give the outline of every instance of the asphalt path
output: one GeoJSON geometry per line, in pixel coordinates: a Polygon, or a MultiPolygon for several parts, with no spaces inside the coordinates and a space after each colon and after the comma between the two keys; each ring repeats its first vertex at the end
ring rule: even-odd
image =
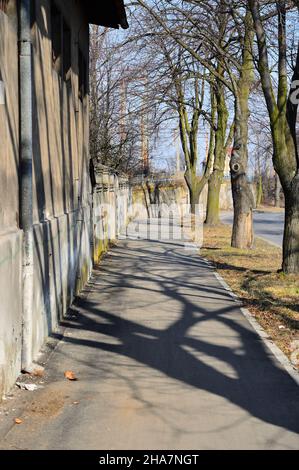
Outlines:
{"type": "Polygon", "coordinates": [[[154,239],[138,240],[134,227],[135,238],[121,240],[95,271],[89,288],[73,307],[72,315],[63,322],[65,333],[48,359],[42,388],[34,392],[18,391],[13,399],[5,401],[0,407],[0,449],[103,449],[107,450],[140,449],[152,450],[189,449],[299,449],[299,413],[298,386],[258,335],[242,312],[239,303],[233,299],[217,277],[212,267],[194,251],[186,249],[184,240],[171,241],[154,239]],[[66,370],[74,371],[78,381],[69,381],[63,376],[66,370]],[[16,417],[20,419],[20,424],[13,424],[16,417]]]}

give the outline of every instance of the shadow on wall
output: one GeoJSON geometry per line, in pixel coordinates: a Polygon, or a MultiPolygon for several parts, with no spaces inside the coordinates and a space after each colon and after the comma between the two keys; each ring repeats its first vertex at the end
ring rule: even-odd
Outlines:
{"type": "MultiPolygon", "coordinates": [[[[22,234],[19,228],[19,199],[18,180],[19,158],[19,113],[18,92],[18,49],[17,32],[15,28],[15,24],[8,15],[0,10],[0,79],[1,83],[0,110],[0,187],[1,191],[0,210],[0,400],[4,392],[5,394],[16,377],[16,370],[20,371],[21,330],[22,320],[21,316],[22,308],[22,234]]],[[[15,14],[10,9],[9,13],[15,14]]]]}
{"type": "MultiPolygon", "coordinates": [[[[50,41],[43,41],[48,34],[49,25],[45,23],[48,16],[38,9],[37,14],[38,28],[35,33],[34,94],[33,112],[37,117],[37,129],[34,140],[35,218],[35,263],[36,289],[34,315],[38,320],[33,333],[34,355],[37,353],[44,339],[51,331],[55,331],[75,296],[82,290],[90,276],[93,262],[99,262],[101,254],[107,250],[110,239],[107,227],[108,219],[102,216],[101,204],[110,204],[113,208],[113,219],[116,215],[116,198],[120,192],[117,178],[107,171],[107,184],[96,184],[92,189],[88,148],[89,135],[88,114],[88,96],[78,95],[78,71],[76,66],[67,81],[53,69],[50,41]]],[[[72,64],[77,60],[73,57],[72,64]]],[[[43,5],[49,5],[44,0],[43,5]]]]}
{"type": "MultiPolygon", "coordinates": [[[[88,280],[92,268],[91,241],[91,191],[88,168],[88,94],[79,96],[78,84],[80,80],[78,62],[79,47],[83,50],[87,50],[88,40],[88,27],[82,28],[80,12],[76,8],[67,23],[72,26],[72,39],[68,53],[71,55],[69,74],[65,76],[62,63],[59,71],[53,63],[51,38],[54,33],[51,29],[51,2],[44,0],[35,5],[35,21],[32,25],[33,49],[33,105],[34,127],[33,141],[34,179],[34,275],[35,293],[34,297],[32,346],[33,356],[36,356],[45,339],[51,331],[55,331],[75,296],[88,280]],[[77,33],[80,29],[79,46],[77,33]]],[[[56,2],[63,9],[67,7],[67,2],[56,2]]],[[[65,48],[61,47],[61,54],[65,54],[65,48]]],[[[62,15],[60,20],[65,24],[62,15]]]]}
{"type": "MultiPolygon", "coordinates": [[[[82,16],[79,5],[70,0],[58,0],[54,3],[65,13],[60,25],[69,30],[72,25],[72,38],[69,50],[60,43],[62,54],[69,53],[71,57],[69,74],[64,74],[65,70],[55,71],[52,53],[51,6],[54,2],[42,0],[38,2],[30,2],[34,8],[32,19],[33,83],[33,169],[34,239],[34,302],[32,312],[32,356],[36,357],[44,341],[50,332],[55,330],[75,295],[87,283],[92,267],[91,240],[91,191],[88,166],[88,140],[89,136],[87,83],[88,25],[82,23],[82,16]],[[79,49],[86,58],[86,69],[79,69],[79,49]],[[71,12],[67,18],[67,26],[65,12],[71,12]]],[[[6,266],[0,276],[11,277],[1,284],[0,326],[2,331],[7,331],[4,348],[0,330],[0,363],[4,364],[10,375],[8,379],[4,378],[5,390],[12,384],[20,369],[19,359],[21,348],[20,342],[22,319],[22,287],[21,276],[22,250],[21,243],[22,233],[19,227],[19,116],[18,92],[19,87],[18,60],[17,2],[12,0],[7,15],[0,11],[0,78],[4,83],[6,95],[5,105],[0,105],[0,138],[1,142],[0,177],[2,196],[0,207],[0,263],[5,258],[6,266]],[[11,243],[8,247],[4,232],[10,233],[11,243]],[[17,258],[13,252],[13,243],[17,245],[17,258]]]]}

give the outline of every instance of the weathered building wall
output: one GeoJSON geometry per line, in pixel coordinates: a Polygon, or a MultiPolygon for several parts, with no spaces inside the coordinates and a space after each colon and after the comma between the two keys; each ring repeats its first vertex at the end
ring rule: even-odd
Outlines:
{"type": "Polygon", "coordinates": [[[64,68],[63,46],[60,52],[60,69],[53,61],[52,53],[54,32],[51,17],[51,2],[47,0],[36,1],[35,20],[32,27],[34,80],[33,109],[35,126],[33,143],[34,175],[34,275],[35,291],[33,311],[32,354],[35,358],[46,337],[57,328],[59,320],[64,315],[74,296],[84,285],[88,279],[92,268],[92,262],[90,242],[91,234],[91,211],[88,143],[89,139],[88,102],[87,89],[79,97],[79,59],[81,53],[85,59],[85,77],[88,77],[88,26],[82,22],[83,14],[78,4],[70,0],[56,1],[57,8],[62,14],[63,26],[71,36],[69,53],[71,58],[67,74],[64,68]]]}
{"type": "Polygon", "coordinates": [[[0,204],[0,397],[14,381],[16,372],[20,370],[21,358],[21,332],[22,318],[21,314],[22,296],[22,233],[19,229],[19,199],[18,178],[19,156],[19,129],[18,76],[18,48],[16,0],[11,0],[6,13],[0,10],[0,79],[1,85],[0,108],[0,189],[1,193],[0,204]]]}
{"type": "MultiPolygon", "coordinates": [[[[32,313],[32,359],[36,357],[47,336],[57,328],[58,322],[65,313],[74,296],[88,280],[92,267],[91,240],[91,190],[89,168],[88,69],[88,26],[78,3],[70,0],[56,0],[56,7],[61,10],[64,20],[64,26],[70,34],[70,61],[68,75],[56,70],[52,56],[52,29],[50,0],[41,0],[31,4],[36,6],[32,16],[33,90],[33,168],[34,226],[34,297],[32,313]],[[85,60],[79,81],[79,57],[83,64],[82,56],[85,60]]],[[[17,1],[9,0],[7,11],[0,11],[0,76],[5,92],[4,104],[0,104],[0,186],[1,190],[0,211],[0,396],[11,387],[21,368],[22,306],[22,232],[19,228],[19,89],[18,64],[18,26],[17,1]]]]}
{"type": "MultiPolygon", "coordinates": [[[[28,115],[33,124],[33,269],[34,285],[33,306],[26,310],[31,318],[25,320],[32,328],[26,329],[26,359],[35,360],[47,336],[56,330],[60,319],[64,316],[74,297],[88,281],[94,261],[99,261],[101,253],[117,235],[118,227],[125,223],[128,191],[117,176],[109,171],[109,189],[97,192],[102,196],[94,196],[91,181],[89,155],[89,106],[88,91],[89,33],[88,18],[100,24],[122,25],[126,27],[125,13],[113,7],[107,17],[105,7],[88,6],[85,2],[69,0],[40,0],[31,2],[32,74],[32,116],[28,115]],[[114,230],[111,235],[105,227],[105,221],[101,221],[96,229],[99,235],[102,229],[102,246],[95,247],[94,226],[95,206],[106,201],[113,207],[114,221],[114,230]]],[[[16,0],[2,0],[0,4],[0,187],[1,191],[0,208],[0,398],[13,384],[21,369],[23,306],[23,233],[20,228],[19,133],[19,94],[18,7],[21,3],[16,0]]]]}

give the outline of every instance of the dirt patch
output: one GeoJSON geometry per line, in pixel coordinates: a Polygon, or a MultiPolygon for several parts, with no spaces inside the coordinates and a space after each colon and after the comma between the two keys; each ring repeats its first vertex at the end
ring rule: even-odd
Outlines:
{"type": "Polygon", "coordinates": [[[58,415],[61,411],[64,406],[66,399],[64,394],[58,391],[54,391],[44,390],[38,396],[35,400],[31,402],[26,411],[26,416],[36,416],[48,418],[54,417],[58,415]]]}

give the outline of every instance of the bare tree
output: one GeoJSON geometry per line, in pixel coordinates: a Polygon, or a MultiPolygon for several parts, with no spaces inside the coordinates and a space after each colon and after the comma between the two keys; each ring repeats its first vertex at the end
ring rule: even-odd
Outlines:
{"type": "MultiPolygon", "coordinates": [[[[179,129],[179,134],[185,162],[185,179],[189,192],[191,210],[194,214],[201,193],[211,174],[213,158],[215,123],[215,106],[210,104],[209,99],[206,99],[206,89],[209,83],[205,76],[205,68],[195,60],[166,33],[153,19],[145,10],[142,15],[138,15],[138,21],[120,46],[121,48],[131,43],[133,50],[138,51],[138,62],[143,61],[143,68],[146,72],[147,80],[147,102],[160,110],[159,114],[164,123],[174,121],[179,129]],[[198,138],[199,131],[205,121],[209,122],[211,130],[210,147],[204,173],[200,177],[198,169],[199,165],[198,138]],[[209,113],[206,108],[210,108],[209,113]]],[[[183,22],[179,27],[183,30],[185,26],[183,22]]]]}
{"type": "Polygon", "coordinates": [[[210,225],[217,225],[220,221],[220,191],[223,180],[225,165],[229,147],[231,146],[233,138],[234,126],[234,122],[233,120],[227,135],[228,127],[228,122],[229,114],[225,94],[225,88],[223,84],[220,80],[216,79],[215,82],[214,91],[216,103],[217,120],[215,134],[215,144],[214,153],[213,170],[209,178],[208,185],[208,192],[206,216],[205,224],[210,225]]]}
{"type": "Polygon", "coordinates": [[[90,149],[91,157],[116,170],[132,174],[140,173],[145,171],[145,166],[149,151],[149,141],[159,127],[159,118],[157,114],[157,108],[147,101],[146,73],[141,64],[132,63],[128,68],[129,57],[132,52],[128,47],[124,52],[119,46],[119,41],[112,31],[94,26],[91,31],[90,64],[90,84],[91,106],[90,113],[91,117],[90,126],[90,149]]]}
{"type": "Polygon", "coordinates": [[[293,10],[289,10],[295,3],[282,0],[269,2],[265,5],[255,0],[249,0],[249,6],[253,18],[258,47],[258,67],[270,120],[273,146],[273,161],[275,169],[279,176],[285,197],[285,225],[283,247],[283,257],[282,270],[287,273],[299,273],[299,160],[296,134],[299,82],[299,44],[293,45],[288,41],[287,30],[287,11],[296,14],[293,10]],[[277,41],[277,67],[272,74],[272,65],[269,58],[270,50],[269,40],[267,38],[267,22],[269,17],[274,17],[276,21],[275,37],[277,41]],[[291,86],[288,82],[288,46],[295,49],[291,86]],[[278,85],[276,90],[275,83],[276,76],[278,79],[278,85]]]}
{"type": "Polygon", "coordinates": [[[252,82],[254,78],[252,51],[253,33],[251,16],[245,2],[227,1],[225,0],[211,1],[187,0],[183,5],[178,1],[156,2],[147,3],[143,0],[137,0],[140,5],[152,14],[159,25],[163,27],[164,31],[207,70],[210,74],[220,81],[234,96],[235,109],[234,130],[234,142],[231,163],[232,186],[234,205],[234,218],[232,240],[232,246],[240,248],[251,248],[253,241],[252,211],[254,203],[254,198],[247,174],[248,164],[248,136],[249,98],[252,82]],[[223,45],[215,27],[215,20],[219,15],[226,18],[224,31],[220,30],[225,40],[223,45]],[[189,27],[185,29],[184,34],[178,34],[177,25],[180,21],[180,16],[189,21],[189,27]],[[219,62],[226,73],[219,73],[219,62]]]}

